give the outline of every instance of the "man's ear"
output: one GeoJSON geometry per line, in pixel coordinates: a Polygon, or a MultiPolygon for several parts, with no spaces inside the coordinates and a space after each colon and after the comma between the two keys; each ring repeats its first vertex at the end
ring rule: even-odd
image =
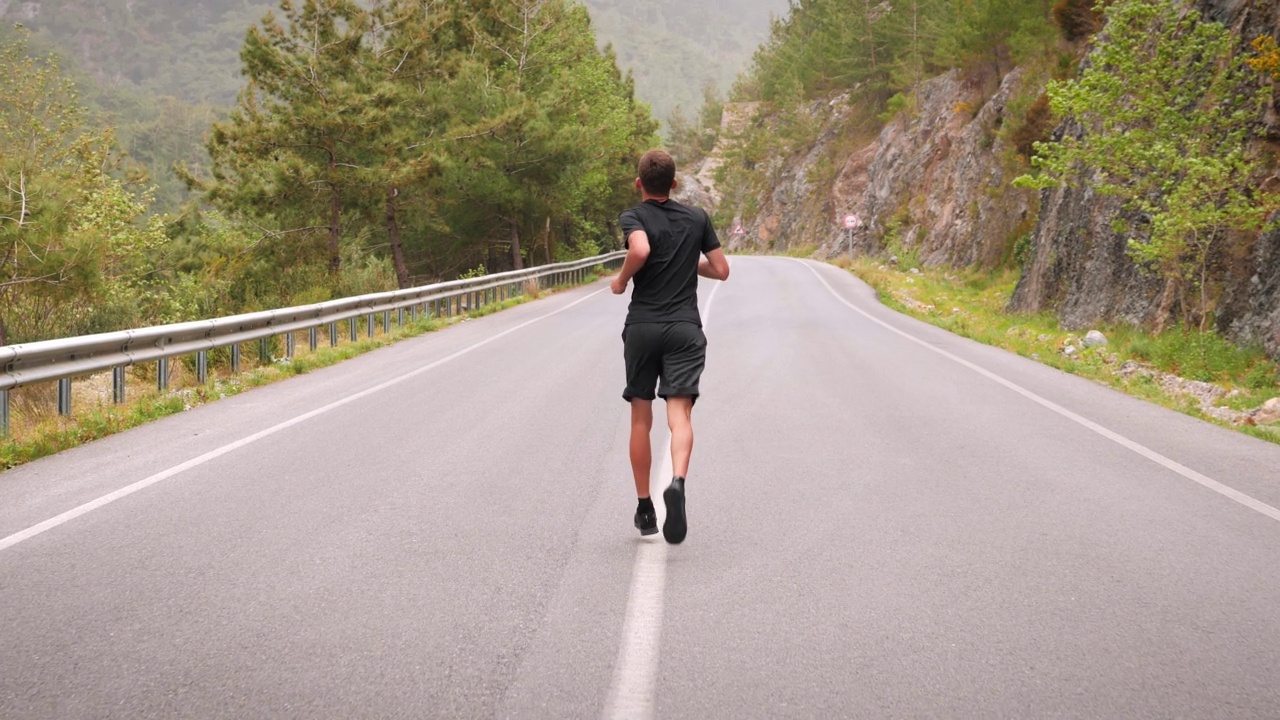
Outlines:
{"type": "Polygon", "coordinates": [[[642,188],[642,181],[638,176],[635,180],[634,185],[637,190],[643,189],[642,188]]]}
{"type": "Polygon", "coordinates": [[[672,191],[673,190],[677,188],[678,188],[679,184],[677,179],[673,178],[671,186],[672,191]]]}

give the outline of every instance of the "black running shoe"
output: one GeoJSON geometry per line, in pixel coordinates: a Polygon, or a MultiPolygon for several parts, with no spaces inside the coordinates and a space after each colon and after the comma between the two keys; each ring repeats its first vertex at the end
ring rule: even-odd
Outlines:
{"type": "Polygon", "coordinates": [[[640,530],[641,536],[646,536],[658,533],[656,514],[655,510],[637,510],[635,517],[635,527],[640,530]]]}
{"type": "Polygon", "coordinates": [[[666,541],[671,544],[679,544],[684,540],[687,534],[687,523],[685,513],[684,479],[676,476],[663,494],[667,512],[665,521],[663,525],[663,535],[666,541]]]}

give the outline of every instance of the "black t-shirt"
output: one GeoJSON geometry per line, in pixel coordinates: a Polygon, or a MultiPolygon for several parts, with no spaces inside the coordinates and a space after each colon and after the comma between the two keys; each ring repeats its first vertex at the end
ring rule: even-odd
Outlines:
{"type": "Polygon", "coordinates": [[[697,303],[698,265],[701,255],[721,247],[708,214],[699,208],[683,205],[673,200],[664,201],[649,200],[620,214],[620,224],[629,248],[630,233],[640,230],[646,231],[651,249],[646,262],[633,278],[635,283],[626,323],[687,321],[702,326],[697,303]]]}

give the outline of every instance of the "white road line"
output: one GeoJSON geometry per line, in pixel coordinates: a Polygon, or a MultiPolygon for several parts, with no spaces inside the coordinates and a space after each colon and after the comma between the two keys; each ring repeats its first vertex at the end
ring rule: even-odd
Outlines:
{"type": "Polygon", "coordinates": [[[902,337],[959,364],[1108,439],[1184,477],[1274,520],[1280,521],[1280,510],[1182,465],[1171,459],[1145,446],[1065,408],[1021,386],[975,364],[934,346],[871,315],[842,298],[811,264],[797,260],[811,271],[837,300],[869,320],[902,337]]]}
{"type": "MultiPolygon", "coordinates": [[[[665,574],[668,546],[659,533],[642,540],[637,551],[620,649],[604,717],[610,720],[651,720],[656,714],[656,687],[665,587],[665,574]]],[[[651,497],[655,500],[660,528],[665,519],[665,506],[659,495],[671,476],[670,436],[667,432],[664,459],[657,474],[651,478],[651,497]]]]}
{"type": "MultiPolygon", "coordinates": [[[[622,641],[603,717],[607,720],[650,720],[656,716],[656,685],[659,662],[668,547],[660,534],[642,540],[637,552],[622,635],[622,641]]],[[[665,519],[665,506],[659,495],[673,475],[670,447],[671,436],[668,431],[659,472],[650,479],[650,496],[654,499],[660,528],[665,519]]],[[[704,329],[708,326],[712,302],[722,283],[716,283],[701,314],[704,329]]]]}
{"type": "Polygon", "coordinates": [[[472,352],[521,329],[566,311],[604,292],[607,288],[594,292],[559,309],[532,319],[401,376],[275,425],[237,441],[228,444],[91,501],[31,527],[0,539],[0,551],[4,550],[127,496],[284,430],[345,405],[406,381],[472,352]]]}

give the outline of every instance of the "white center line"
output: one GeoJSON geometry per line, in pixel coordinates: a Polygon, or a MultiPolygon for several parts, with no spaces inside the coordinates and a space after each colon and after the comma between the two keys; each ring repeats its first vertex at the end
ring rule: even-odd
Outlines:
{"type": "MultiPolygon", "coordinates": [[[[659,662],[668,547],[659,534],[641,541],[637,551],[629,597],[622,633],[622,641],[603,717],[607,720],[650,720],[656,716],[656,685],[659,662]]],[[[660,527],[665,519],[665,504],[659,501],[660,492],[673,475],[669,431],[663,448],[663,458],[657,476],[651,476],[650,496],[654,498],[660,527]]],[[[708,326],[712,301],[722,284],[718,282],[713,288],[701,314],[704,330],[708,326]]]]}
{"type": "Polygon", "coordinates": [[[552,312],[534,318],[408,373],[265,429],[259,432],[228,444],[91,501],[31,527],[0,539],[0,551],[48,531],[81,516],[160,482],[308,420],[408,380],[461,357],[526,327],[566,311],[604,292],[605,287],[552,312]]]}
{"type": "MultiPolygon", "coordinates": [[[[659,533],[642,540],[637,551],[627,610],[622,633],[623,640],[619,653],[605,715],[610,720],[650,720],[656,716],[656,687],[665,586],[665,574],[668,546],[659,533]]],[[[665,520],[665,507],[658,496],[671,474],[671,458],[667,450],[658,473],[651,478],[651,495],[656,501],[659,527],[665,520]]],[[[666,437],[668,447],[670,439],[669,432],[666,437]]]]}
{"type": "Polygon", "coordinates": [[[797,260],[810,270],[837,300],[869,320],[906,339],[972,370],[985,377],[1082,426],[1184,477],[1274,520],[1280,521],[1280,510],[1182,465],[1171,459],[1145,446],[1065,408],[1021,386],[975,364],[934,346],[875,317],[855,306],[839,295],[811,264],[797,260]]]}

